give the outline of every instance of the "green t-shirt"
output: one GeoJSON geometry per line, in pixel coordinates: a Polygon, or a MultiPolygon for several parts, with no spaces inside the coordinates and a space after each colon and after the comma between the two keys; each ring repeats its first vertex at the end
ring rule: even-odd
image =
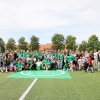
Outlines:
{"type": "Polygon", "coordinates": [[[60,60],[63,61],[63,56],[60,56],[60,60]]]}
{"type": "Polygon", "coordinates": [[[53,54],[55,60],[56,58],[57,60],[57,54],[53,54]]]}
{"type": "Polygon", "coordinates": [[[29,57],[30,56],[27,52],[25,56],[25,57],[29,57]]]}
{"type": "Polygon", "coordinates": [[[63,67],[65,69],[69,67],[65,64],[63,67]]]}
{"type": "Polygon", "coordinates": [[[23,57],[25,57],[26,53],[27,52],[23,52],[23,57]]]}
{"type": "Polygon", "coordinates": [[[22,66],[22,64],[16,64],[17,69],[18,68],[21,68],[22,66]]]}
{"type": "Polygon", "coordinates": [[[33,64],[33,60],[29,60],[29,64],[33,64]]]}
{"type": "Polygon", "coordinates": [[[31,54],[35,57],[36,57],[36,53],[34,52],[31,54]]]}
{"type": "Polygon", "coordinates": [[[70,55],[71,56],[67,56],[66,59],[67,62],[73,61],[73,57],[70,55]]]}
{"type": "Polygon", "coordinates": [[[19,52],[17,52],[18,57],[22,54],[19,52]]]}
{"type": "Polygon", "coordinates": [[[46,64],[47,60],[45,59],[43,59],[42,62],[46,64]]]}
{"type": "Polygon", "coordinates": [[[37,56],[37,58],[41,58],[42,55],[38,53],[37,56]]]}
{"type": "Polygon", "coordinates": [[[46,64],[49,65],[52,63],[49,61],[47,61],[46,64]]]}

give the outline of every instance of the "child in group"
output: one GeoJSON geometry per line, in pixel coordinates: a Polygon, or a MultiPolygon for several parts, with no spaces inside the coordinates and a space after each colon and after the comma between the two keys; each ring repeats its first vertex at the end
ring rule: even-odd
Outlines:
{"type": "Polygon", "coordinates": [[[84,68],[83,62],[84,64],[84,59],[81,55],[79,60],[78,58],[78,60],[79,70],[84,69],[83,66],[84,68]]]}
{"type": "Polygon", "coordinates": [[[14,71],[14,65],[12,61],[11,60],[8,68],[8,69],[10,72],[14,71]]]}
{"type": "Polygon", "coordinates": [[[22,70],[22,65],[20,61],[18,61],[14,67],[14,71],[16,72],[20,70],[22,70]]]}
{"type": "Polygon", "coordinates": [[[89,68],[90,68],[92,73],[94,72],[93,69],[92,64],[92,60],[90,56],[88,58],[88,64],[87,73],[89,68]]]}
{"type": "Polygon", "coordinates": [[[73,71],[73,69],[75,65],[74,66],[73,61],[70,61],[69,63],[69,67],[70,69],[68,70],[73,71]]]}

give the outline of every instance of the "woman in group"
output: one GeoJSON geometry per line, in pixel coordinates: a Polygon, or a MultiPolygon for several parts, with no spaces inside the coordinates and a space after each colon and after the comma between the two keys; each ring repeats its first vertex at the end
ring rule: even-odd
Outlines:
{"type": "Polygon", "coordinates": [[[39,71],[41,68],[42,63],[39,58],[36,63],[36,69],[39,71]]]}

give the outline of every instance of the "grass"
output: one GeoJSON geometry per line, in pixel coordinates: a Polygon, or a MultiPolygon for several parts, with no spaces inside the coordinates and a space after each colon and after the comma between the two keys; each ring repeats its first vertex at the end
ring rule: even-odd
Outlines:
{"type": "Polygon", "coordinates": [[[7,78],[8,74],[9,75],[13,73],[1,73],[0,71],[0,100],[18,100],[19,98],[28,87],[34,79],[12,79],[14,78],[10,79],[12,78],[7,78]]]}
{"type": "MultiPolygon", "coordinates": [[[[100,72],[97,72],[97,71],[93,73],[90,72],[86,73],[83,71],[76,71],[72,72],[69,72],[72,77],[71,79],[38,79],[37,81],[31,90],[25,98],[25,100],[100,100],[100,82],[99,78],[100,76],[100,72]]],[[[32,83],[33,79],[18,79],[8,78],[6,77],[12,73],[0,73],[0,100],[18,100],[18,99],[24,92],[31,83],[32,83]]]]}

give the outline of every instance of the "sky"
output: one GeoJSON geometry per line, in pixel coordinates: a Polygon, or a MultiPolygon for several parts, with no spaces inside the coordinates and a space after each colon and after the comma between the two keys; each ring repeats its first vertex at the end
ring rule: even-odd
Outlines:
{"type": "Polygon", "coordinates": [[[39,42],[42,44],[51,43],[51,39],[55,33],[63,34],[65,38],[69,35],[75,36],[77,44],[82,42],[82,40],[84,40],[88,41],[88,39],[91,35],[95,34],[99,39],[100,41],[100,0],[0,0],[0,36],[4,41],[6,44],[9,38],[14,38],[16,42],[17,45],[18,43],[18,39],[23,36],[28,43],[30,42],[30,37],[34,35],[39,38],[39,42]]]}

